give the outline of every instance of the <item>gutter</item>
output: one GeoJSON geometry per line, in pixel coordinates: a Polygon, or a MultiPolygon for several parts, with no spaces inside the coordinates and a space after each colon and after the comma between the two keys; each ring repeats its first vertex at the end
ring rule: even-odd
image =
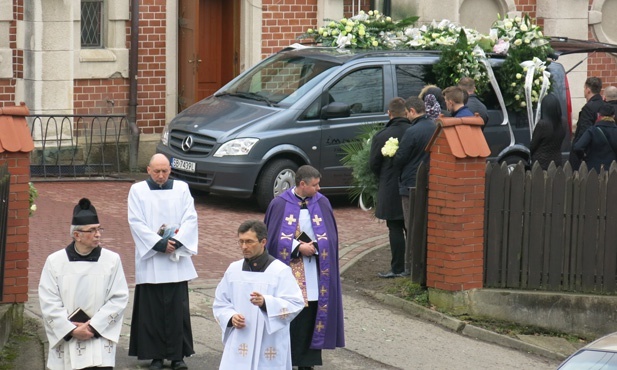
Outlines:
{"type": "Polygon", "coordinates": [[[138,162],[139,144],[140,130],[136,122],[137,108],[137,83],[138,65],[139,43],[139,0],[131,0],[131,31],[129,59],[129,98],[128,121],[130,135],[129,142],[129,168],[132,173],[138,171],[138,162]]]}

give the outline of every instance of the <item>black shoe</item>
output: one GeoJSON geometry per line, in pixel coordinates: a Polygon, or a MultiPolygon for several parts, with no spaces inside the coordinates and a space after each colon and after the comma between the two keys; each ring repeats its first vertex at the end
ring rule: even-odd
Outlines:
{"type": "Polygon", "coordinates": [[[390,272],[384,273],[378,273],[378,276],[381,278],[391,278],[400,277],[403,275],[399,273],[393,273],[391,270],[390,272]]]}
{"type": "Polygon", "coordinates": [[[178,360],[180,361],[172,361],[172,365],[171,365],[173,370],[185,370],[189,368],[183,360],[178,360]]]}
{"type": "Polygon", "coordinates": [[[298,367],[298,370],[314,370],[314,367],[298,367]]]}
{"type": "Polygon", "coordinates": [[[161,359],[153,359],[149,367],[149,370],[159,370],[163,369],[163,360],[161,359]]]}

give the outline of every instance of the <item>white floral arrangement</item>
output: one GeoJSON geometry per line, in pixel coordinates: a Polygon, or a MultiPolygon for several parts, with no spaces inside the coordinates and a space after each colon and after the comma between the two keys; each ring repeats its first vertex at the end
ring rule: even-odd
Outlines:
{"type": "Polygon", "coordinates": [[[399,142],[398,138],[390,137],[386,142],[383,147],[382,146],[381,152],[384,157],[394,157],[399,146],[399,142]]]}

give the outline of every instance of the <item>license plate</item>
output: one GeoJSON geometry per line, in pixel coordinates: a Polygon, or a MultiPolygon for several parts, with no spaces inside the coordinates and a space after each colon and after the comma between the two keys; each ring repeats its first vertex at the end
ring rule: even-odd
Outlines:
{"type": "Polygon", "coordinates": [[[195,162],[192,162],[179,159],[175,158],[172,158],[171,164],[172,168],[186,171],[194,173],[195,171],[195,162]]]}

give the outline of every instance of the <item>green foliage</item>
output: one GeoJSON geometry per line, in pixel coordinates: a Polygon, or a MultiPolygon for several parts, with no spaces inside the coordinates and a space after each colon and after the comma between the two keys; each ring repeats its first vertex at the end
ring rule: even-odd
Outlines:
{"type": "Polygon", "coordinates": [[[36,210],[36,206],[35,201],[38,197],[39,195],[37,190],[34,186],[32,182],[29,182],[29,216],[32,216],[36,210]]]}
{"type": "Polygon", "coordinates": [[[346,153],[342,160],[343,165],[352,168],[352,189],[350,192],[351,199],[355,200],[362,196],[362,200],[365,206],[374,208],[377,197],[378,179],[370,169],[369,164],[371,141],[376,132],[382,128],[383,123],[368,123],[362,127],[361,132],[354,141],[343,144],[340,148],[346,153]]]}
{"type": "Polygon", "coordinates": [[[388,287],[387,292],[388,293],[423,306],[428,307],[430,306],[429,302],[429,298],[427,289],[423,288],[418,284],[413,283],[410,279],[407,278],[403,279],[394,279],[393,284],[388,287]]]}

